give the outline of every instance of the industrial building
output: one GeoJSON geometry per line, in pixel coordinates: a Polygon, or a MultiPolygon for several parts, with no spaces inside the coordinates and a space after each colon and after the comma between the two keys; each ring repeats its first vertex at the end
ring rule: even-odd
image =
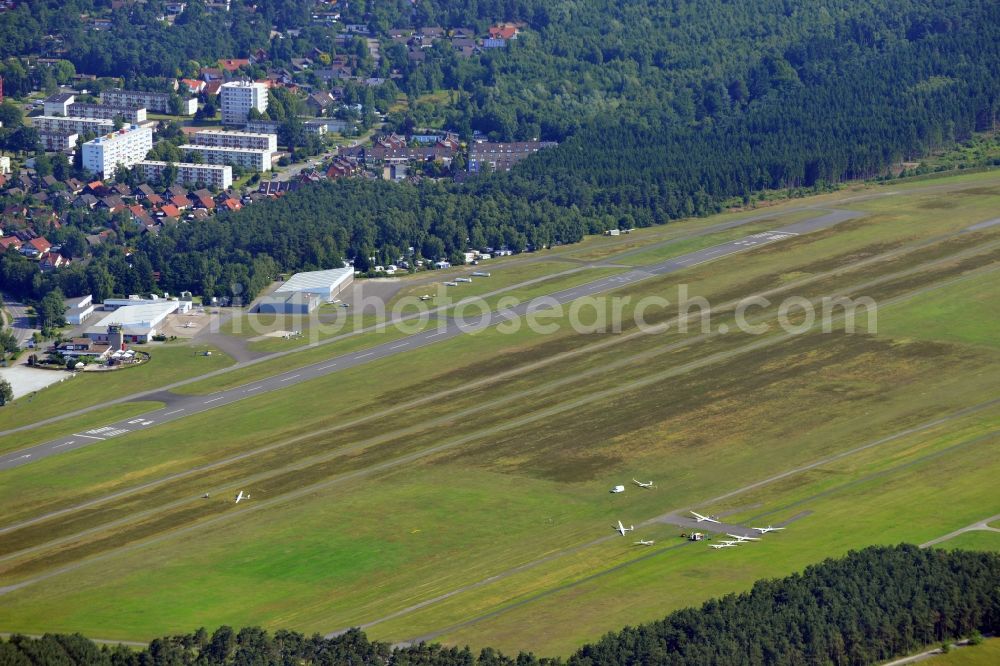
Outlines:
{"type": "Polygon", "coordinates": [[[87,133],[100,134],[112,131],[114,127],[113,120],[70,116],[66,117],[56,116],[39,116],[31,118],[32,124],[38,132],[55,133],[72,133],[83,134],[87,133]]]}
{"type": "Polygon", "coordinates": [[[92,326],[87,328],[84,336],[96,342],[110,343],[114,338],[115,328],[119,327],[123,341],[138,344],[148,343],[158,332],[158,328],[168,315],[178,310],[181,305],[180,301],[160,299],[155,301],[145,301],[139,304],[121,306],[106,314],[92,326]]]}
{"type": "Polygon", "coordinates": [[[94,312],[95,306],[94,307],[92,296],[88,295],[75,298],[65,299],[64,303],[67,309],[65,316],[68,323],[75,326],[82,324],[85,319],[94,312]]]}
{"type": "Polygon", "coordinates": [[[173,302],[178,304],[176,308],[179,313],[187,313],[192,307],[192,301],[188,299],[179,301],[160,298],[155,295],[149,298],[142,298],[137,295],[131,295],[126,298],[109,298],[102,302],[102,309],[105,311],[113,311],[125,307],[139,305],[153,305],[165,302],[173,302]]]}
{"type": "Polygon", "coordinates": [[[255,109],[262,114],[266,111],[268,104],[268,90],[266,85],[262,83],[243,81],[235,81],[223,84],[220,88],[221,110],[222,122],[226,125],[241,125],[246,123],[251,109],[255,109]]]}
{"type": "Polygon", "coordinates": [[[118,167],[129,168],[143,160],[152,148],[152,128],[135,125],[114,132],[94,139],[83,144],[83,167],[91,172],[101,174],[104,179],[113,178],[118,167]]]}
{"type": "Polygon", "coordinates": [[[313,293],[303,292],[283,292],[264,297],[257,303],[256,312],[262,314],[305,315],[316,309],[320,303],[320,297],[313,293]]]}
{"type": "Polygon", "coordinates": [[[277,151],[277,135],[273,133],[261,133],[238,131],[204,130],[194,133],[192,143],[200,145],[230,148],[241,148],[267,150],[273,153],[277,151]]]}
{"type": "MultiPolygon", "coordinates": [[[[177,170],[177,174],[175,182],[187,186],[200,184],[206,187],[213,187],[220,190],[224,190],[230,187],[233,181],[231,166],[226,165],[183,163],[173,163],[177,170]]],[[[148,181],[158,180],[168,163],[160,161],[145,160],[138,163],[139,168],[143,170],[143,177],[148,181]]]]}
{"type": "MultiPolygon", "coordinates": [[[[108,105],[129,107],[140,106],[156,113],[171,114],[170,104],[171,94],[167,93],[114,89],[101,92],[101,102],[108,105]]],[[[181,115],[194,115],[197,110],[197,98],[181,99],[181,115]]]]}
{"type": "Polygon", "coordinates": [[[146,108],[139,106],[118,106],[106,104],[95,104],[73,103],[67,108],[68,114],[76,117],[113,120],[119,118],[126,124],[137,124],[145,122],[147,118],[146,108]]]}
{"type": "Polygon", "coordinates": [[[274,292],[274,296],[286,295],[296,293],[314,294],[322,301],[330,302],[342,291],[352,283],[354,278],[354,268],[340,268],[320,271],[303,272],[295,274],[274,292]]]}
{"type": "Polygon", "coordinates": [[[182,151],[197,152],[205,162],[211,164],[228,164],[256,171],[266,171],[272,168],[272,151],[264,149],[236,148],[227,148],[194,144],[188,144],[181,147],[182,151]]]}

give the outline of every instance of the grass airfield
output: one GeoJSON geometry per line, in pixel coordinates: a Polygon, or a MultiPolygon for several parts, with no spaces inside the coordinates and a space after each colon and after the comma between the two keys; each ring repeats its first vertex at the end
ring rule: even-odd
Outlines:
{"type": "MultiPolygon", "coordinates": [[[[897,194],[862,198],[885,191],[842,193],[794,202],[863,211],[866,217],[641,283],[622,295],[674,297],[681,282],[717,307],[710,331],[595,334],[482,331],[2,473],[0,540],[0,631],[77,631],[110,639],[142,640],[204,626],[258,624],[324,633],[362,624],[374,638],[395,641],[423,639],[557,655],[624,625],[642,622],[871,543],[923,542],[1000,513],[993,481],[1000,470],[1000,337],[995,332],[1000,296],[1000,226],[961,234],[1000,211],[1000,173],[892,185],[897,194]],[[786,294],[815,299],[838,294],[872,296],[879,304],[877,334],[810,331],[789,337],[776,326],[777,302],[786,294]],[[663,516],[690,508],[743,524],[791,523],[754,544],[718,551],[684,541],[663,516]],[[726,302],[766,293],[776,304],[753,311],[766,334],[717,333],[734,320],[726,302]],[[607,493],[632,478],[655,479],[657,489],[607,493]],[[618,518],[638,529],[621,539],[610,528],[618,518]],[[250,490],[251,502],[232,505],[237,489],[250,490]],[[637,538],[656,539],[652,548],[631,545],[637,538]]],[[[694,240],[674,230],[653,248],[638,235],[607,253],[595,238],[565,251],[568,258],[636,266],[752,232],[750,226],[694,240]]],[[[946,548],[964,539],[989,548],[995,533],[973,532],[939,545],[946,548]]],[[[772,229],[809,216],[797,210],[767,225],[772,229]]],[[[543,281],[521,289],[526,296],[546,291],[543,281]]]]}

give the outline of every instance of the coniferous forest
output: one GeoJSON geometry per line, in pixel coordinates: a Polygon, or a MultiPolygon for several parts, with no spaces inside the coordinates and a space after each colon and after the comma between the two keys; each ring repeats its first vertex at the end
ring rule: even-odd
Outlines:
{"type": "MultiPolygon", "coordinates": [[[[579,2],[422,0],[411,2],[352,2],[346,20],[364,21],[378,34],[398,25],[486,26],[497,20],[519,20],[528,27],[510,46],[462,59],[446,49],[430,49],[425,63],[408,63],[389,46],[379,67],[401,72],[394,85],[412,101],[431,89],[451,91],[445,124],[469,138],[475,130],[496,140],[549,139],[560,142],[507,172],[468,179],[402,185],[350,179],[302,189],[276,201],[143,237],[125,221],[117,227],[120,244],[96,250],[93,262],[43,276],[13,255],[0,259],[0,278],[14,293],[37,298],[58,286],[65,294],[187,289],[204,295],[255,294],[280,272],[337,266],[346,259],[392,263],[411,248],[423,259],[453,258],[468,247],[505,246],[516,251],[578,241],[584,234],[611,228],[661,224],[680,217],[708,214],[769,189],[820,188],[846,180],[884,176],[890,166],[995,127],[1000,109],[1000,4],[990,0],[761,1],[743,4],[718,0],[584,0],[579,2]],[[135,250],[126,261],[121,246],[135,250]]],[[[64,30],[77,66],[137,80],[184,71],[184,57],[238,56],[269,41],[261,27],[275,16],[293,24],[310,3],[272,0],[251,11],[235,1],[232,35],[204,37],[202,24],[180,19],[183,29],[161,37],[173,49],[162,58],[141,57],[134,24],[115,25],[111,30],[120,40],[101,39],[86,31],[64,30]]],[[[0,44],[29,49],[64,16],[50,7],[18,23],[23,7],[0,17],[0,44]]],[[[292,55],[309,41],[305,38],[281,46],[292,55]]]]}
{"type": "Polygon", "coordinates": [[[329,639],[287,631],[267,632],[255,626],[236,631],[229,627],[154,640],[143,650],[96,645],[82,636],[47,635],[39,639],[15,636],[0,644],[0,666],[112,666],[333,665],[524,666],[565,663],[569,666],[612,666],[628,664],[871,664],[917,651],[924,646],[979,633],[996,633],[1000,628],[1000,554],[926,549],[905,546],[873,547],[809,567],[802,573],[778,580],[760,581],[747,593],[711,600],[701,607],[676,611],[660,621],[614,633],[583,647],[566,660],[541,658],[526,652],[511,658],[487,647],[478,652],[429,644],[393,648],[384,643],[370,641],[357,629],[329,639]]]}

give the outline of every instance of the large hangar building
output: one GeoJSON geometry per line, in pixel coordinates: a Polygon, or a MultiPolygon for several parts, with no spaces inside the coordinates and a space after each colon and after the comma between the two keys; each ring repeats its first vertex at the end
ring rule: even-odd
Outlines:
{"type": "Polygon", "coordinates": [[[273,314],[307,314],[324,302],[331,302],[354,281],[354,268],[344,268],[305,272],[294,274],[271,295],[258,302],[257,312],[273,314]]]}

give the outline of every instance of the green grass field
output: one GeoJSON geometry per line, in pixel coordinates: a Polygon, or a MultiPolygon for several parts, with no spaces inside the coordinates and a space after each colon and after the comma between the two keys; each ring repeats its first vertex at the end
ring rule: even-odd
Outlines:
{"type": "Polygon", "coordinates": [[[979,645],[955,648],[947,654],[937,655],[925,662],[930,666],[993,666],[1000,662],[1000,639],[994,638],[988,638],[979,645]]]}
{"type": "MultiPolygon", "coordinates": [[[[34,397],[16,400],[0,409],[0,430],[15,428],[76,410],[101,404],[109,400],[125,397],[226,367],[233,363],[233,359],[217,351],[211,356],[198,355],[198,351],[206,347],[196,344],[170,343],[135,347],[151,354],[150,362],[139,366],[106,373],[79,373],[73,380],[54,385],[38,392],[34,397]]],[[[0,450],[10,448],[1,438],[0,450]]]]}
{"type": "Polygon", "coordinates": [[[986,531],[970,531],[959,535],[937,545],[938,548],[972,550],[1000,552],[1000,532],[986,531]]]}
{"type": "MultiPolygon", "coordinates": [[[[717,333],[734,315],[721,307],[710,330],[639,335],[631,324],[612,334],[481,331],[6,472],[0,488],[0,586],[26,584],[2,596],[0,630],[31,633],[79,631],[104,638],[141,640],[203,626],[257,624],[323,633],[361,624],[372,637],[396,642],[420,638],[561,656],[613,629],[658,618],[670,612],[872,543],[925,542],[1000,512],[993,482],[1000,466],[1000,353],[990,326],[1000,294],[1000,228],[961,235],[966,226],[997,215],[1000,176],[981,174],[901,186],[903,194],[846,202],[856,191],[818,197],[816,203],[868,212],[868,217],[633,286],[627,317],[641,296],[674,297],[681,282],[716,305],[763,292],[775,302],[753,312],[766,334],[717,333]],[[778,301],[789,294],[817,300],[828,294],[866,295],[878,302],[878,333],[785,333],[777,325],[778,301]],[[789,521],[788,529],[746,546],[717,552],[678,538],[683,529],[663,517],[692,508],[753,525],[789,521]],[[656,545],[643,549],[610,530],[619,518],[656,545]],[[611,495],[607,489],[632,478],[655,479],[658,488],[611,495]],[[250,490],[253,500],[234,506],[231,495],[250,490]]],[[[658,259],[693,247],[668,225],[613,247],[658,259]]],[[[598,238],[566,251],[580,261],[614,259],[598,238]]],[[[523,298],[580,281],[580,272],[513,290],[523,298]]],[[[203,382],[193,390],[211,390],[271,368],[248,368],[203,382]]],[[[374,343],[366,334],[301,354],[311,357],[374,343]]],[[[538,269],[525,268],[501,286],[514,286],[538,269]]]]}

